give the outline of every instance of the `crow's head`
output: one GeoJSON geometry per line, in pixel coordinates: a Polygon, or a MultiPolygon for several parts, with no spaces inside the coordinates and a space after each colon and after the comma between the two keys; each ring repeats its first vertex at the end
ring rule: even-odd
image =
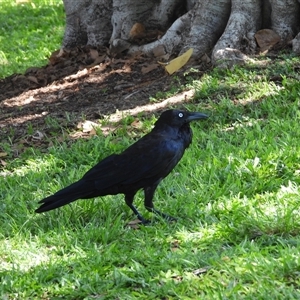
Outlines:
{"type": "Polygon", "coordinates": [[[172,126],[175,127],[181,127],[181,126],[194,120],[204,119],[208,118],[208,116],[202,113],[198,112],[191,112],[179,110],[165,110],[161,115],[155,124],[155,126],[166,125],[172,126]]]}

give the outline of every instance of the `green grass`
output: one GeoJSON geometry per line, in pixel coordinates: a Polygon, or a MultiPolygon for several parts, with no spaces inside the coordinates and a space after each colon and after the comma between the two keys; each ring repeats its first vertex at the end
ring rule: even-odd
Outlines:
{"type": "MultiPolygon", "coordinates": [[[[160,184],[155,195],[156,208],[178,217],[178,222],[169,224],[159,219],[153,225],[134,230],[127,225],[134,217],[125,204],[122,195],[104,197],[86,201],[82,200],[47,214],[37,215],[33,212],[39,200],[78,179],[99,160],[112,153],[121,151],[151,129],[156,117],[141,114],[142,128],[127,130],[134,118],[124,118],[116,131],[106,138],[100,134],[88,140],[72,140],[55,119],[46,119],[59,134],[64,131],[64,138],[58,137],[49,149],[29,148],[18,158],[14,158],[13,132],[1,146],[0,153],[6,152],[8,156],[0,157],[0,299],[300,299],[299,233],[300,229],[300,158],[300,110],[299,57],[282,55],[275,59],[229,70],[215,70],[195,79],[195,72],[186,73],[190,87],[196,90],[194,99],[185,105],[187,109],[206,112],[211,116],[208,120],[192,124],[194,135],[193,143],[173,172],[160,184]]],[[[43,0],[17,5],[12,1],[2,1],[0,15],[0,78],[16,72],[24,72],[27,67],[43,65],[47,55],[60,46],[64,19],[61,1],[43,0]]],[[[143,196],[140,192],[134,201],[145,216],[152,217],[143,207],[143,196]]],[[[29,123],[27,132],[33,131],[29,123]]],[[[180,89],[183,83],[178,81],[180,89]]]]}
{"type": "Polygon", "coordinates": [[[7,0],[0,0],[0,79],[15,73],[24,73],[29,68],[34,66],[37,67],[45,65],[50,54],[61,47],[65,19],[62,0],[29,0],[17,5],[17,1],[7,0]]]}
{"type": "MultiPolygon", "coordinates": [[[[100,135],[88,140],[57,142],[45,153],[36,148],[28,149],[17,159],[9,159],[1,177],[0,228],[0,295],[5,299],[220,299],[299,299],[300,291],[299,233],[300,229],[300,177],[300,122],[300,87],[296,71],[300,64],[300,59],[289,56],[283,56],[263,67],[254,65],[238,67],[231,71],[215,70],[189,83],[196,88],[195,98],[185,108],[210,113],[210,119],[193,124],[194,138],[192,144],[177,167],[160,185],[155,196],[155,205],[161,210],[179,218],[178,222],[169,224],[160,219],[153,225],[134,230],[125,225],[133,218],[121,195],[104,197],[86,201],[82,200],[47,214],[37,215],[33,212],[39,200],[76,180],[98,161],[113,152],[119,152],[130,144],[138,137],[150,130],[156,118],[141,116],[143,127],[127,133],[126,128],[133,118],[127,117],[115,134],[105,138],[100,135]],[[272,82],[270,78],[281,75],[283,80],[272,82]]],[[[143,208],[143,196],[140,192],[134,201],[146,216],[151,217],[143,208]]],[[[11,155],[9,142],[4,149],[11,155]]]]}

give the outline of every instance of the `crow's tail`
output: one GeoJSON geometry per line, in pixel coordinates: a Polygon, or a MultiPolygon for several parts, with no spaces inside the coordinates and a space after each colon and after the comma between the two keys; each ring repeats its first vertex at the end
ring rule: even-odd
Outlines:
{"type": "Polygon", "coordinates": [[[49,211],[65,205],[70,203],[78,199],[83,198],[88,198],[90,194],[94,193],[93,192],[93,188],[88,186],[87,182],[85,182],[81,180],[78,181],[65,188],[46,198],[45,198],[38,202],[43,204],[40,207],[34,211],[38,213],[49,211]]]}

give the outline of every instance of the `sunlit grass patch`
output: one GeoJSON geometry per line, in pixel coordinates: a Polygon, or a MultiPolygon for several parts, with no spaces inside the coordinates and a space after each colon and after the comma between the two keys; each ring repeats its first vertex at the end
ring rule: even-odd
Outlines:
{"type": "MultiPolygon", "coordinates": [[[[151,129],[156,119],[155,115],[137,115],[141,127],[127,129],[135,119],[125,116],[117,128],[106,136],[99,130],[97,135],[88,139],[72,139],[60,124],[51,119],[46,120],[56,128],[58,137],[64,131],[64,137],[52,142],[47,149],[30,148],[15,159],[8,139],[2,150],[9,154],[1,171],[0,192],[2,197],[0,219],[2,225],[0,231],[0,269],[1,279],[0,294],[8,298],[53,298],[58,297],[85,299],[95,298],[112,299],[297,299],[299,292],[299,245],[300,213],[299,209],[300,155],[300,127],[299,123],[300,87],[293,65],[300,63],[298,58],[286,57],[283,65],[282,58],[263,67],[249,66],[232,70],[214,70],[188,84],[196,89],[195,98],[184,106],[191,111],[203,111],[211,115],[207,121],[191,123],[194,133],[193,142],[176,168],[158,187],[154,201],[157,208],[178,218],[177,223],[167,223],[160,219],[153,218],[154,224],[135,230],[126,225],[134,218],[125,203],[123,195],[110,196],[89,200],[80,200],[57,210],[39,215],[34,213],[38,201],[80,178],[86,171],[100,160],[112,153],[119,153],[151,129]],[[272,75],[282,78],[272,82],[272,75]]],[[[143,207],[143,194],[139,192],[134,202],[147,217],[152,217],[143,207]]],[[[103,120],[102,125],[107,126],[109,121],[103,120]]]]}
{"type": "Polygon", "coordinates": [[[6,0],[1,2],[0,23],[0,78],[16,73],[23,73],[28,67],[38,67],[46,64],[48,58],[52,52],[60,48],[62,40],[65,19],[62,1],[56,0],[35,0],[21,1],[6,0]]]}

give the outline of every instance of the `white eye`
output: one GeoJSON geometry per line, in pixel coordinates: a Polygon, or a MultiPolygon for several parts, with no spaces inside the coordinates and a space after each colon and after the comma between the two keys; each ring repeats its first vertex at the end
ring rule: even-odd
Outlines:
{"type": "Polygon", "coordinates": [[[178,115],[181,119],[183,117],[183,113],[179,113],[178,115]]]}

